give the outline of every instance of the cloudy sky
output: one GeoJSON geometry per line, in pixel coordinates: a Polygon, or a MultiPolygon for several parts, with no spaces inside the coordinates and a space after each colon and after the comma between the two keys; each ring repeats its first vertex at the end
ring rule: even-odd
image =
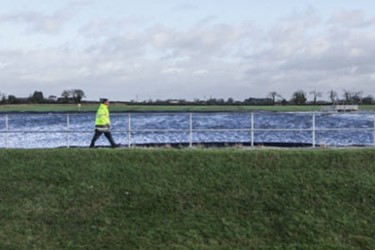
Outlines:
{"type": "Polygon", "coordinates": [[[274,90],[288,100],[296,90],[323,92],[323,99],[328,99],[327,91],[334,90],[340,95],[345,91],[363,91],[364,96],[375,95],[375,9],[371,0],[264,0],[260,1],[244,0],[32,0],[0,0],[0,92],[7,95],[13,94],[18,97],[27,97],[36,90],[42,91],[46,97],[50,95],[60,96],[64,89],[83,89],[87,100],[96,100],[101,97],[107,97],[113,100],[135,100],[181,98],[190,100],[214,97],[218,98],[242,100],[249,97],[265,97],[274,90]]]}

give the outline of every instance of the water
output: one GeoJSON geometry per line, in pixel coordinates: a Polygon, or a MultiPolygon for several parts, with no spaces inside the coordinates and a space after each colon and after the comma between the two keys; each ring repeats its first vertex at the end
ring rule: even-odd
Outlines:
{"type": "MultiPolygon", "coordinates": [[[[113,125],[112,133],[116,142],[124,145],[167,144],[190,144],[190,139],[193,144],[204,143],[239,143],[249,145],[252,140],[252,113],[230,113],[193,113],[191,118],[189,113],[112,113],[111,118],[113,125]]],[[[72,114],[0,114],[0,147],[15,148],[50,148],[71,146],[88,147],[94,132],[95,113],[74,113],[72,114]]],[[[374,146],[374,121],[375,115],[371,113],[316,113],[315,118],[315,143],[319,145],[340,146],[350,146],[354,145],[367,146],[374,146]]],[[[291,144],[312,145],[314,135],[312,130],[314,121],[312,113],[290,113],[256,112],[254,116],[253,125],[254,130],[253,139],[255,144],[291,144]]],[[[103,136],[97,141],[96,145],[108,145],[107,139],[103,136]]]]}

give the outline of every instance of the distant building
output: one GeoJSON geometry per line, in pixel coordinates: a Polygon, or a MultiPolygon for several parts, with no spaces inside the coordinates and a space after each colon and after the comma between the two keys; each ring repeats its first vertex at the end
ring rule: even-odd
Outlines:
{"type": "Polygon", "coordinates": [[[325,106],[321,109],[324,111],[329,112],[348,112],[357,111],[359,110],[358,105],[333,105],[331,106],[325,106]]]}
{"type": "Polygon", "coordinates": [[[51,95],[48,97],[48,101],[56,102],[58,100],[57,96],[53,95],[51,95]]]}
{"type": "Polygon", "coordinates": [[[186,102],[185,100],[177,99],[170,99],[166,101],[168,104],[182,104],[186,102]]]}

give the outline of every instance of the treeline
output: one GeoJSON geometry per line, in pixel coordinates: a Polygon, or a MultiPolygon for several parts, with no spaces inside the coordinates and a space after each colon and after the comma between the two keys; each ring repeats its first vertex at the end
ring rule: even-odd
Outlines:
{"type": "Polygon", "coordinates": [[[86,96],[85,95],[84,91],[80,89],[73,89],[69,90],[65,90],[62,92],[60,97],[53,95],[51,95],[47,97],[45,97],[42,91],[35,91],[28,97],[17,97],[14,95],[7,95],[0,92],[1,101],[0,102],[2,104],[21,104],[44,103],[81,103],[82,99],[86,96]]]}
{"type": "Polygon", "coordinates": [[[321,105],[344,104],[375,104],[374,98],[370,95],[363,97],[363,92],[361,91],[356,92],[344,90],[341,98],[337,92],[332,90],[326,93],[327,100],[323,100],[323,93],[315,90],[308,93],[299,89],[292,94],[291,98],[287,99],[277,92],[271,92],[264,98],[252,98],[254,97],[247,98],[241,101],[235,100],[232,98],[225,99],[221,98],[211,98],[204,100],[196,99],[192,101],[188,101],[183,99],[155,100],[150,99],[141,103],[148,105],[168,105],[172,104],[189,105],[267,105],[321,105]],[[307,99],[310,95],[310,100],[307,99]]]}
{"type": "MultiPolygon", "coordinates": [[[[285,98],[279,93],[274,91],[269,93],[265,98],[258,98],[250,97],[240,101],[232,98],[225,99],[221,98],[211,98],[203,100],[199,99],[190,100],[180,99],[169,99],[165,100],[159,99],[154,100],[150,98],[149,100],[139,101],[132,100],[130,101],[121,101],[119,102],[128,104],[157,105],[238,105],[321,105],[344,104],[375,104],[374,98],[370,95],[364,96],[362,91],[351,91],[343,90],[343,92],[340,96],[337,92],[332,90],[326,93],[326,99],[324,99],[323,93],[315,90],[311,91],[308,93],[302,90],[299,90],[294,92],[290,98],[285,98]]],[[[68,90],[63,90],[60,96],[51,95],[46,98],[41,91],[36,91],[28,97],[24,98],[17,97],[13,95],[7,95],[0,92],[0,104],[16,104],[39,103],[71,103],[92,102],[94,101],[83,101],[82,99],[86,97],[84,91],[80,89],[72,89],[68,90]]]]}

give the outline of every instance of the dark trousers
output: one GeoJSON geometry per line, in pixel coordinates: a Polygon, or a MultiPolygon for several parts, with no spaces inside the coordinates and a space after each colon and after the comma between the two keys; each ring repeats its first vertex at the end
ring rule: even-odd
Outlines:
{"type": "Polygon", "coordinates": [[[94,147],[95,145],[96,140],[103,134],[104,134],[106,138],[107,138],[113,148],[114,147],[116,146],[115,140],[114,142],[112,135],[110,131],[101,131],[97,129],[96,129],[90,145],[90,147],[94,147]]]}

